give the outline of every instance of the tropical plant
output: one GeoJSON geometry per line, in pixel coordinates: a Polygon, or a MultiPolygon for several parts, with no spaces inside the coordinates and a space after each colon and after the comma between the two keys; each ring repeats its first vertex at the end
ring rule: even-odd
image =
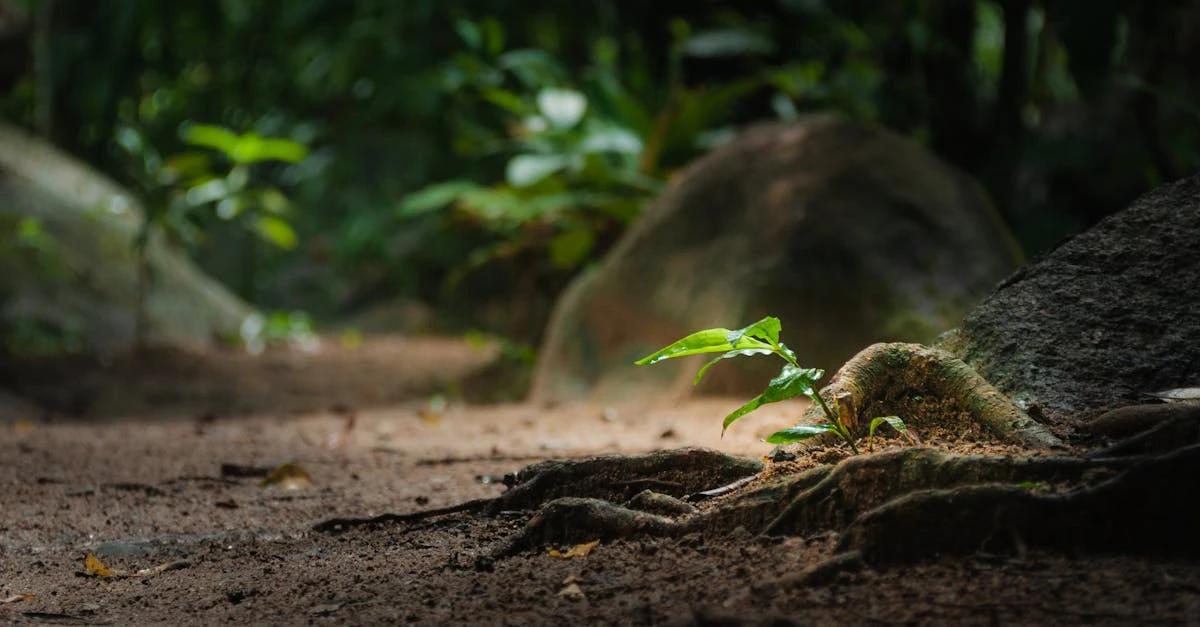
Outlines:
{"type": "MultiPolygon", "coordinates": [[[[755,397],[726,416],[723,422],[722,435],[735,421],[763,405],[804,396],[820,407],[828,422],[816,425],[798,425],[775,432],[764,441],[773,444],[788,444],[827,434],[835,435],[846,443],[856,454],[860,452],[848,416],[841,416],[840,407],[830,406],[817,389],[817,383],[824,375],[824,371],[816,368],[804,368],[799,365],[795,353],[779,340],[782,325],[777,317],[766,317],[751,325],[737,330],[718,328],[703,330],[689,335],[637,361],[636,365],[648,365],[669,359],[701,354],[722,353],[703,366],[693,381],[697,384],[709,368],[722,360],[739,356],[776,355],[785,361],[779,375],[772,379],[763,393],[755,397]]],[[[878,427],[887,424],[902,434],[909,435],[907,426],[897,415],[872,418],[868,430],[868,448],[873,450],[873,437],[878,427]]]]}

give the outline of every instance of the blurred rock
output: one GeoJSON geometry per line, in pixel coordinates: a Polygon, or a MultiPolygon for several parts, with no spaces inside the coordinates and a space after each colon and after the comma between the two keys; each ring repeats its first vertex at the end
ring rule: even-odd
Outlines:
{"type": "MultiPolygon", "coordinates": [[[[111,353],[134,345],[138,274],[133,243],[141,222],[140,202],[114,182],[52,146],[0,122],[0,228],[11,233],[22,218],[34,218],[46,237],[23,247],[10,244],[0,248],[0,319],[75,337],[85,351],[111,353]]],[[[146,296],[149,341],[155,343],[209,344],[217,336],[236,336],[243,321],[254,310],[196,267],[185,255],[168,247],[160,237],[152,237],[149,252],[152,281],[146,296]]]]}
{"type": "MultiPolygon", "coordinates": [[[[753,127],[684,170],[645,215],[629,230],[597,270],[577,278],[556,304],[531,392],[534,401],[553,402],[589,397],[607,399],[686,393],[703,359],[669,361],[645,369],[631,362],[690,332],[707,327],[738,327],[773,314],[783,321],[783,338],[805,365],[834,370],[861,348],[878,341],[929,341],[960,322],[962,315],[1021,262],[1019,250],[977,183],[898,134],[824,114],[791,125],[767,124],[753,127]]],[[[780,366],[765,359],[727,361],[707,375],[703,391],[756,394],[780,366]]]]}

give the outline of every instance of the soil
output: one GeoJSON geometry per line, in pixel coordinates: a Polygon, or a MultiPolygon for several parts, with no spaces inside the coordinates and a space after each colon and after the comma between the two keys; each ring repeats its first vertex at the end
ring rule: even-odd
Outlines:
{"type": "MultiPolygon", "coordinates": [[[[502,511],[487,517],[470,510],[314,530],[323,521],[415,513],[498,497],[506,491],[504,476],[537,461],[699,446],[756,458],[772,451],[758,440],[804,413],[803,402],[772,404],[742,419],[721,438],[719,419],[742,401],[732,398],[537,407],[519,404],[465,405],[494,356],[454,340],[375,338],[355,349],[326,344],[317,354],[276,349],[256,358],[230,353],[171,350],[109,360],[53,359],[0,366],[6,387],[22,396],[0,395],[0,619],[16,624],[246,624],[905,624],[1195,624],[1200,616],[1200,564],[1181,558],[1027,551],[933,558],[890,568],[811,570],[834,556],[840,533],[827,531],[797,536],[758,536],[737,528],[727,533],[606,540],[572,558],[571,546],[543,546],[488,560],[524,527],[533,511],[502,511]],[[101,566],[130,572],[163,567],[137,576],[96,576],[101,566]]],[[[766,476],[803,470],[844,458],[845,450],[829,446],[815,448],[793,461],[772,463],[766,476]]],[[[923,432],[923,442],[959,452],[1021,453],[1017,448],[923,432]]]]}

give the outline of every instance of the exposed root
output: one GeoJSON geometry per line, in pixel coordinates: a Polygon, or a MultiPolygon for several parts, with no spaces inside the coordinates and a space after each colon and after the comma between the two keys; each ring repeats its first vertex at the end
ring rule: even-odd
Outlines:
{"type": "Polygon", "coordinates": [[[679,498],[726,484],[759,472],[765,467],[761,461],[733,456],[703,448],[686,448],[635,456],[604,456],[581,460],[554,460],[533,464],[506,478],[512,487],[485,511],[492,516],[504,510],[528,510],[559,497],[585,497],[623,503],[645,488],[679,498]]]}
{"type": "Polygon", "coordinates": [[[1105,482],[1060,494],[1040,494],[1012,485],[979,485],[917,492],[895,499],[861,516],[846,530],[840,549],[858,551],[868,563],[879,565],[923,559],[938,554],[959,554],[981,551],[1008,553],[1025,551],[1025,547],[1125,553],[1143,553],[1192,557],[1200,556],[1200,537],[1194,533],[1200,520],[1190,507],[1200,491],[1193,480],[1200,472],[1200,445],[1193,445],[1164,456],[1147,459],[1105,482]]]}
{"type": "MultiPolygon", "coordinates": [[[[903,343],[879,343],[867,347],[843,365],[821,394],[830,402],[849,409],[850,415],[842,417],[861,436],[867,427],[860,418],[897,414],[912,426],[919,426],[923,417],[911,415],[912,401],[928,396],[947,400],[969,416],[971,421],[998,439],[1015,442],[1034,448],[1060,447],[1063,443],[1043,425],[1035,421],[964,362],[946,351],[917,344],[903,343]]],[[[811,407],[805,415],[805,423],[827,422],[819,407],[811,407]]]]}
{"type": "Polygon", "coordinates": [[[752,533],[800,535],[826,530],[843,530],[864,512],[914,491],[932,487],[971,486],[983,482],[1012,484],[1015,490],[1027,493],[1052,483],[1075,482],[1104,473],[1115,473],[1136,463],[1134,459],[1018,458],[991,456],[959,456],[931,449],[911,448],[849,458],[836,466],[819,467],[798,474],[775,477],[744,494],[713,503],[710,508],[692,515],[682,511],[673,516],[636,509],[636,501],[624,506],[593,498],[559,498],[546,505],[513,540],[502,547],[493,557],[503,557],[548,542],[561,544],[644,535],[677,536],[695,532],[722,534],[740,526],[752,533]]]}

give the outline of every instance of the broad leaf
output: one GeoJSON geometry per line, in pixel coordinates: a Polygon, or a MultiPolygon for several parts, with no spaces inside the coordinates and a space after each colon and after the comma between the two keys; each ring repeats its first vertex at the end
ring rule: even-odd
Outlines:
{"type": "Polygon", "coordinates": [[[749,337],[761,339],[770,344],[778,344],[781,328],[781,324],[778,318],[768,316],[746,327],[730,332],[727,340],[734,346],[738,346],[744,337],[749,337]]]}
{"type": "Polygon", "coordinates": [[[837,426],[830,424],[823,424],[821,425],[799,425],[778,431],[765,439],[765,442],[778,445],[783,444],[788,444],[805,440],[828,433],[838,433],[837,426]]]}
{"type": "MultiPolygon", "coordinates": [[[[638,366],[656,363],[662,360],[698,354],[725,352],[734,349],[727,339],[730,330],[723,328],[715,328],[701,331],[691,334],[662,349],[635,362],[638,366]]],[[[771,347],[757,340],[750,340],[743,341],[742,348],[754,348],[770,350],[771,347]]]]}
{"type": "Polygon", "coordinates": [[[728,351],[722,355],[712,359],[703,366],[694,378],[694,384],[698,384],[702,377],[710,367],[722,360],[737,356],[746,356],[769,355],[774,352],[766,348],[742,348],[728,351]]]}
{"type": "Polygon", "coordinates": [[[549,243],[549,254],[551,262],[556,268],[569,269],[576,267],[583,261],[592,250],[594,243],[594,237],[592,232],[585,228],[566,231],[557,235],[549,243]]]}
{"type": "MultiPolygon", "coordinates": [[[[799,368],[788,364],[783,367],[780,374],[771,381],[764,392],[730,414],[724,419],[722,433],[736,420],[763,405],[813,393],[816,383],[824,374],[823,370],[808,368],[799,368]]],[[[748,340],[763,344],[752,338],[744,338],[743,342],[748,340]]]]}

